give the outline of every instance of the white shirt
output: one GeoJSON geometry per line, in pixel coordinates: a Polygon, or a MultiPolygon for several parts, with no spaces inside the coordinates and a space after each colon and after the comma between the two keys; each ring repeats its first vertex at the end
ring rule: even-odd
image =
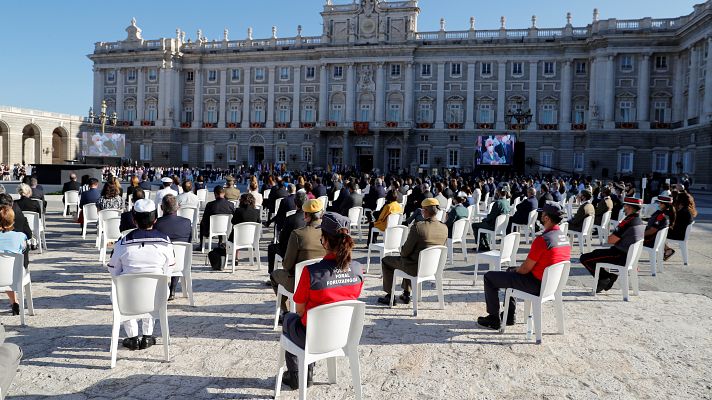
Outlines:
{"type": "Polygon", "coordinates": [[[177,197],[178,193],[174,190],[169,187],[161,189],[156,193],[156,195],[154,201],[156,205],[156,208],[159,209],[161,204],[162,200],[163,197],[168,194],[172,194],[177,197]]]}
{"type": "Polygon", "coordinates": [[[169,275],[176,263],[175,259],[174,248],[166,234],[153,230],[144,231],[140,230],[132,231],[118,242],[117,242],[110,260],[108,264],[108,269],[112,276],[117,276],[125,274],[131,274],[152,273],[169,275]]]}
{"type": "Polygon", "coordinates": [[[179,207],[192,207],[199,208],[199,201],[198,196],[191,192],[185,192],[177,196],[177,203],[179,207]]]}
{"type": "Polygon", "coordinates": [[[258,206],[262,206],[263,202],[263,196],[257,191],[250,191],[249,193],[253,195],[255,199],[255,205],[258,206]]]}

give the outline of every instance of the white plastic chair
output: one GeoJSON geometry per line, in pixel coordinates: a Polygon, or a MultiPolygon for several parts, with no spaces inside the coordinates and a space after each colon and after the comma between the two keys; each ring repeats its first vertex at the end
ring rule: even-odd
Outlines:
{"type": "Polygon", "coordinates": [[[108,247],[108,243],[114,243],[118,241],[122,236],[120,229],[121,218],[112,217],[103,220],[102,233],[100,247],[99,261],[105,266],[107,259],[106,255],[108,247]]]}
{"type": "Polygon", "coordinates": [[[299,361],[299,400],[307,400],[307,377],[308,365],[323,359],[327,359],[329,383],[335,384],[337,376],[336,357],[348,357],[350,366],[355,395],[355,399],[360,400],[362,396],[360,367],[359,362],[358,346],[362,334],[365,314],[365,303],[358,301],[352,300],[327,304],[316,307],[307,311],[308,320],[306,330],[306,337],[304,349],[300,348],[284,335],[280,336],[280,347],[278,357],[278,367],[274,398],[278,398],[281,390],[282,376],[285,366],[285,351],[295,355],[299,361]]]}
{"type": "Polygon", "coordinates": [[[643,250],[647,252],[649,257],[652,276],[656,276],[658,271],[663,272],[664,245],[667,239],[667,235],[670,227],[665,227],[665,228],[658,230],[656,234],[656,238],[652,248],[647,247],[643,246],[643,250]]]}
{"type": "Polygon", "coordinates": [[[33,303],[31,279],[30,272],[24,268],[24,255],[6,252],[0,253],[0,291],[13,291],[17,293],[20,310],[20,321],[22,326],[26,325],[25,320],[25,299],[27,302],[28,315],[35,315],[33,303]]]}
{"type": "Polygon", "coordinates": [[[412,289],[413,316],[417,316],[418,305],[418,301],[422,300],[422,290],[421,283],[427,281],[435,281],[436,285],[440,309],[444,309],[444,296],[442,282],[442,274],[447,256],[447,246],[433,246],[423,250],[419,253],[418,266],[418,273],[414,277],[401,270],[395,270],[391,289],[390,306],[393,307],[395,293],[396,283],[400,278],[410,280],[412,289]]]}
{"type": "Polygon", "coordinates": [[[477,278],[479,270],[479,264],[484,263],[489,265],[489,271],[501,271],[502,265],[506,264],[511,266],[516,263],[516,254],[518,250],[520,239],[520,232],[512,232],[504,237],[502,241],[502,250],[492,250],[480,253],[475,253],[475,259],[473,275],[473,286],[476,285],[477,278]]]}
{"type": "MultiPolygon", "coordinates": [[[[281,309],[281,301],[283,296],[288,298],[291,310],[294,312],[295,308],[293,301],[293,295],[294,293],[286,289],[283,285],[279,284],[277,290],[276,304],[273,329],[278,331],[278,321],[281,309]]],[[[303,270],[305,266],[314,264],[322,261],[322,258],[317,258],[303,261],[296,264],[294,269],[295,275],[295,280],[294,285],[295,291],[299,282],[303,270]]]]}
{"type": "Polygon", "coordinates": [[[380,211],[383,207],[385,204],[385,198],[378,198],[376,203],[376,207],[375,211],[380,211]]]}
{"type": "MultiPolygon", "coordinates": [[[[228,214],[218,214],[210,216],[209,222],[209,233],[207,240],[208,251],[212,251],[212,238],[217,237],[224,236],[226,240],[229,233],[232,227],[231,220],[232,215],[228,214]]],[[[204,254],[205,250],[205,242],[203,244],[202,251],[204,254]]]]}
{"type": "Polygon", "coordinates": [[[41,253],[43,253],[43,247],[46,251],[47,247],[44,225],[42,223],[40,214],[37,213],[37,212],[25,211],[23,213],[27,220],[27,222],[30,227],[37,242],[38,247],[41,253]]]}
{"type": "Polygon", "coordinates": [[[357,206],[358,207],[353,207],[348,210],[348,217],[350,220],[350,229],[353,234],[354,229],[358,229],[359,240],[362,240],[362,231],[361,222],[364,214],[363,207],[357,206]]]}
{"type": "Polygon", "coordinates": [[[624,266],[606,263],[597,263],[594,276],[593,291],[593,295],[596,296],[596,290],[599,279],[600,269],[604,268],[617,271],[619,274],[618,283],[619,281],[623,294],[624,301],[629,301],[629,286],[632,284],[634,295],[638,295],[639,291],[637,267],[639,259],[641,255],[643,246],[643,239],[629,246],[626,262],[624,266]],[[630,285],[629,282],[629,273],[630,275],[630,285]]]}
{"type": "Polygon", "coordinates": [[[177,212],[178,216],[189,219],[191,222],[193,233],[193,238],[199,238],[198,229],[198,218],[199,212],[198,208],[192,207],[180,207],[177,212]]]}
{"type": "Polygon", "coordinates": [[[181,284],[183,296],[189,299],[190,306],[195,307],[192,283],[192,257],[193,251],[191,243],[181,242],[174,242],[173,244],[175,255],[176,264],[171,273],[170,277],[181,277],[182,281],[181,284]]]}
{"type": "Polygon", "coordinates": [[[487,207],[489,204],[490,197],[490,193],[488,192],[487,192],[484,197],[484,198],[480,203],[480,208],[483,209],[487,209],[487,207]]]}
{"type": "Polygon", "coordinates": [[[322,206],[322,209],[326,209],[326,208],[328,204],[328,196],[321,196],[317,199],[321,202],[322,206]]]}
{"type": "MultiPolygon", "coordinates": [[[[553,300],[555,308],[559,334],[565,334],[565,326],[562,291],[565,286],[568,279],[570,268],[570,261],[565,261],[545,268],[539,295],[535,295],[511,288],[506,290],[503,314],[505,319],[508,314],[509,302],[512,297],[524,300],[525,302],[524,310],[528,313],[527,326],[527,339],[530,340],[532,332],[532,316],[537,345],[542,343],[542,304],[553,300]]],[[[501,334],[505,332],[506,325],[506,321],[502,321],[500,330],[501,334]]]]}
{"type": "Polygon", "coordinates": [[[101,245],[101,240],[103,229],[103,224],[106,219],[113,218],[120,218],[123,210],[115,209],[105,209],[98,212],[97,235],[95,242],[96,247],[99,249],[101,245]]]}
{"type": "Polygon", "coordinates": [[[536,225],[538,214],[537,210],[532,210],[528,215],[527,224],[517,224],[513,223],[511,227],[513,232],[515,231],[522,233],[522,236],[526,239],[526,243],[530,243],[530,241],[533,241],[536,231],[536,225]]]}
{"type": "Polygon", "coordinates": [[[516,209],[518,205],[522,202],[522,198],[520,197],[516,197],[510,207],[510,214],[509,212],[510,217],[515,215],[513,214],[515,214],[517,210],[516,209]]]}
{"type": "Polygon", "coordinates": [[[476,238],[476,243],[479,247],[480,240],[482,235],[487,235],[487,236],[492,248],[496,248],[497,239],[498,237],[503,238],[506,234],[506,229],[508,224],[509,216],[506,214],[501,214],[496,217],[494,230],[484,229],[480,228],[478,234],[476,238]]]}
{"type": "Polygon", "coordinates": [[[197,190],[196,195],[198,198],[199,204],[199,208],[202,208],[207,202],[207,196],[208,192],[207,189],[201,189],[197,190]]]}
{"type": "Polygon", "coordinates": [[[79,207],[79,203],[80,199],[78,191],[68,191],[64,193],[64,198],[63,217],[66,217],[68,215],[70,207],[75,207],[78,214],[79,207]]]}
{"type": "Polygon", "coordinates": [[[254,222],[244,222],[233,226],[233,242],[227,242],[226,251],[225,268],[227,267],[229,259],[232,259],[231,267],[234,274],[235,270],[236,262],[235,252],[239,250],[249,250],[249,262],[256,261],[257,271],[261,268],[259,243],[261,235],[261,224],[254,222]]]}
{"type": "Polygon", "coordinates": [[[574,239],[577,239],[579,244],[580,252],[582,255],[584,252],[584,247],[586,247],[590,250],[592,240],[591,235],[593,224],[594,216],[588,215],[590,216],[585,217],[583,223],[581,232],[570,230],[568,231],[568,235],[571,240],[572,247],[574,243],[574,239]]]}
{"type": "Polygon", "coordinates": [[[98,215],[98,211],[95,203],[85,204],[82,208],[82,215],[83,219],[82,228],[82,238],[86,240],[86,232],[88,227],[90,223],[97,223],[97,235],[98,233],[98,223],[99,219],[98,215]]]}
{"type": "Polygon", "coordinates": [[[681,240],[676,240],[668,239],[668,243],[672,245],[677,245],[680,249],[682,254],[684,266],[688,266],[688,239],[689,239],[692,227],[696,223],[693,221],[687,226],[686,230],[684,240],[680,241],[681,240]]]}
{"type": "Polygon", "coordinates": [[[567,235],[568,235],[568,222],[563,221],[559,224],[559,228],[562,234],[567,235]]]}
{"type": "MultiPolygon", "coordinates": [[[[391,213],[393,214],[389,214],[387,218],[387,222],[386,229],[390,227],[397,226],[402,224],[404,215],[401,213],[391,213]]],[[[378,233],[382,235],[384,232],[374,226],[371,230],[369,234],[378,233]]]]}
{"type": "Polygon", "coordinates": [[[150,200],[152,197],[152,191],[150,190],[144,190],[144,194],[145,198],[146,199],[150,200]]]}
{"type": "Polygon", "coordinates": [[[447,215],[445,210],[443,209],[438,209],[435,216],[435,220],[442,222],[447,218],[447,215]]]}
{"type": "Polygon", "coordinates": [[[452,230],[452,238],[447,238],[448,256],[449,264],[453,264],[454,254],[454,245],[458,243],[461,245],[461,249],[466,263],[468,261],[467,246],[467,231],[468,219],[461,219],[454,222],[452,230]]]}
{"type": "Polygon", "coordinates": [[[408,227],[400,225],[387,228],[384,234],[384,241],[381,243],[369,243],[367,253],[366,273],[368,273],[370,268],[371,251],[379,251],[379,264],[381,259],[389,254],[399,253],[402,246],[406,239],[408,227]]]}
{"type": "Polygon", "coordinates": [[[606,211],[602,216],[600,225],[596,225],[594,224],[592,228],[595,228],[597,231],[597,235],[601,246],[608,242],[609,231],[610,225],[611,211],[606,211]]]}
{"type": "Polygon", "coordinates": [[[111,368],[115,367],[116,363],[120,324],[125,321],[149,316],[155,319],[160,319],[160,323],[164,352],[165,362],[170,362],[169,345],[169,329],[167,317],[168,276],[161,274],[126,274],[112,277],[112,294],[111,294],[113,314],[111,345],[111,368]]]}
{"type": "Polygon", "coordinates": [[[625,217],[625,213],[624,209],[622,209],[619,211],[618,218],[615,220],[611,220],[610,222],[609,233],[615,229],[618,225],[620,221],[622,221],[625,217]]]}

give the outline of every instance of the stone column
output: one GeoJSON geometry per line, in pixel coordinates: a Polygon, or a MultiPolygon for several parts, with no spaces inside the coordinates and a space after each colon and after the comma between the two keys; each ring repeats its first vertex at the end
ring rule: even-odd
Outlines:
{"type": "Polygon", "coordinates": [[[102,100],[104,99],[104,75],[102,71],[96,65],[93,69],[94,78],[93,105],[93,110],[96,115],[100,114],[102,100]]]}
{"type": "Polygon", "coordinates": [[[145,68],[139,67],[137,70],[138,77],[137,78],[137,99],[136,108],[137,106],[136,115],[137,121],[135,121],[135,125],[140,125],[140,121],[144,120],[145,116],[145,68]]]}
{"type": "Polygon", "coordinates": [[[405,81],[404,106],[404,121],[408,123],[413,123],[414,100],[414,70],[415,66],[413,62],[406,62],[405,81]]]}
{"type": "Polygon", "coordinates": [[[604,110],[605,119],[604,124],[604,129],[611,129],[615,128],[615,68],[614,64],[615,56],[609,54],[605,66],[605,75],[604,110]]]}
{"type": "Polygon", "coordinates": [[[203,101],[202,97],[203,87],[203,70],[199,67],[194,70],[194,90],[193,113],[193,120],[192,127],[197,128],[201,128],[203,120],[203,101]]]}
{"type": "Polygon", "coordinates": [[[538,113],[537,87],[538,85],[538,61],[530,61],[529,66],[529,107],[531,111],[532,115],[532,119],[528,129],[533,130],[537,129],[537,125],[538,121],[537,117],[538,113]]]}
{"type": "Polygon", "coordinates": [[[268,90],[267,109],[266,128],[274,128],[275,100],[275,67],[271,65],[268,69],[268,90]]]}
{"type": "Polygon", "coordinates": [[[703,102],[703,115],[700,122],[703,123],[712,122],[712,36],[707,39],[708,52],[708,56],[706,62],[705,88],[703,102]]]}
{"type": "Polygon", "coordinates": [[[475,123],[475,115],[474,117],[475,109],[475,84],[476,64],[470,62],[467,67],[467,83],[466,106],[466,112],[465,129],[470,130],[474,129],[475,123]]]}
{"type": "Polygon", "coordinates": [[[375,109],[375,121],[377,124],[377,126],[382,126],[386,118],[385,115],[385,105],[386,87],[386,83],[384,69],[384,63],[378,62],[376,69],[376,86],[375,109]]]}
{"type": "Polygon", "coordinates": [[[437,63],[437,78],[436,101],[436,112],[435,129],[444,129],[444,116],[445,78],[445,63],[437,63]]]}
{"type": "Polygon", "coordinates": [[[327,122],[329,118],[328,111],[329,100],[328,97],[328,70],[327,65],[321,65],[320,72],[320,86],[319,107],[319,111],[318,120],[322,126],[327,122]]]}
{"type": "Polygon", "coordinates": [[[505,100],[506,93],[505,89],[506,79],[506,61],[498,61],[498,74],[497,97],[497,104],[496,129],[501,130],[505,129],[505,100]]]}
{"type": "Polygon", "coordinates": [[[351,165],[350,155],[350,141],[349,130],[345,129],[343,133],[343,167],[347,167],[351,165]]]}
{"type": "Polygon", "coordinates": [[[118,120],[124,120],[124,77],[123,70],[117,67],[116,72],[116,108],[117,116],[118,120]]]}
{"type": "Polygon", "coordinates": [[[300,66],[295,66],[293,69],[293,84],[292,109],[291,128],[300,128],[300,121],[301,117],[300,113],[301,85],[301,70],[300,66]]]}
{"type": "Polygon", "coordinates": [[[679,122],[685,119],[683,114],[684,112],[684,74],[687,66],[684,59],[679,54],[674,57],[674,71],[673,86],[672,107],[672,122],[679,122]]]}
{"type": "Polygon", "coordinates": [[[559,129],[564,130],[570,130],[571,126],[571,120],[572,90],[572,60],[566,60],[563,64],[562,74],[561,95],[560,103],[561,105],[561,114],[559,119],[560,123],[559,129]]]}
{"type": "Polygon", "coordinates": [[[167,92],[165,68],[159,66],[158,71],[158,100],[156,120],[156,126],[164,126],[164,120],[167,114],[165,109],[167,92]]]}
{"type": "Polygon", "coordinates": [[[248,128],[251,121],[250,109],[251,97],[251,81],[252,77],[251,72],[251,67],[246,66],[243,71],[243,102],[242,119],[241,128],[248,128]]]}
{"type": "Polygon", "coordinates": [[[226,128],[226,110],[227,82],[227,72],[225,68],[221,68],[219,77],[220,81],[219,101],[218,110],[218,128],[226,128]]]}
{"type": "Polygon", "coordinates": [[[650,54],[643,54],[641,60],[639,69],[638,84],[637,113],[637,119],[640,129],[649,129],[650,125],[649,113],[650,85],[650,54]]]}
{"type": "Polygon", "coordinates": [[[346,120],[347,124],[351,124],[355,119],[356,95],[355,72],[353,63],[349,63],[347,67],[347,73],[346,78],[347,82],[346,105],[346,120]]]}
{"type": "Polygon", "coordinates": [[[374,169],[381,169],[382,154],[380,154],[381,150],[380,149],[380,131],[375,131],[374,134],[373,156],[373,160],[374,164],[373,165],[374,169]]]}
{"type": "Polygon", "coordinates": [[[690,69],[689,74],[688,95],[687,114],[686,118],[689,119],[695,118],[698,114],[699,80],[699,50],[693,45],[690,49],[690,69]]]}

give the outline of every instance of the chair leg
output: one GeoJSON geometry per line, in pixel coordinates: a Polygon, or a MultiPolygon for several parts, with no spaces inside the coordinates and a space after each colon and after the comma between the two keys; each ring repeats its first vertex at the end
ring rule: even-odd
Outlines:
{"type": "Polygon", "coordinates": [[[418,306],[418,301],[420,300],[421,296],[421,291],[420,282],[419,282],[415,279],[411,281],[412,291],[412,296],[411,300],[413,305],[413,316],[415,317],[417,316],[418,306]]]}
{"type": "Polygon", "coordinates": [[[619,271],[619,282],[622,290],[624,302],[629,300],[629,278],[628,273],[629,273],[624,267],[623,269],[619,271]]]}
{"type": "Polygon", "coordinates": [[[392,281],[392,285],[390,293],[390,307],[393,307],[394,305],[394,300],[396,284],[396,276],[395,273],[392,281]]]}
{"type": "Polygon", "coordinates": [[[657,275],[657,251],[654,251],[650,253],[650,263],[652,277],[657,275]]]}
{"type": "Polygon", "coordinates": [[[261,270],[261,256],[259,247],[258,245],[255,249],[257,265],[257,271],[261,270]]]}
{"type": "Polygon", "coordinates": [[[639,296],[639,284],[638,273],[636,269],[635,268],[631,270],[630,269],[631,279],[631,283],[633,291],[633,295],[639,296]]]}
{"type": "Polygon", "coordinates": [[[353,349],[348,356],[349,360],[352,378],[352,383],[354,388],[355,394],[355,399],[360,400],[362,397],[362,393],[360,367],[360,362],[358,353],[358,349],[353,349]]]}
{"type": "Polygon", "coordinates": [[[536,344],[541,344],[542,340],[542,305],[540,301],[532,303],[533,309],[534,325],[535,329],[536,339],[536,344]]]}
{"type": "Polygon", "coordinates": [[[559,334],[564,335],[565,333],[565,325],[564,314],[563,303],[562,299],[559,298],[554,301],[555,310],[556,314],[557,321],[559,334]]]}
{"type": "Polygon", "coordinates": [[[24,286],[25,288],[26,294],[25,296],[27,304],[28,314],[33,316],[35,315],[33,303],[33,298],[32,291],[31,282],[29,282],[24,286]]]}
{"type": "Polygon", "coordinates": [[[479,266],[477,253],[476,252],[474,257],[475,257],[473,273],[473,286],[476,286],[477,277],[478,273],[478,268],[479,266]]]}
{"type": "MultiPolygon", "coordinates": [[[[512,293],[511,289],[506,289],[504,302],[503,315],[506,316],[508,315],[508,311],[511,297],[512,297],[512,293]]],[[[506,319],[502,318],[500,318],[500,333],[504,333],[505,332],[506,324],[506,319]]]]}
{"type": "Polygon", "coordinates": [[[165,308],[160,311],[160,319],[162,336],[164,351],[165,362],[170,362],[170,353],[169,348],[170,344],[169,340],[170,340],[167,314],[167,310],[165,308]]]}
{"type": "Polygon", "coordinates": [[[307,398],[306,393],[307,395],[307,381],[308,365],[302,358],[299,363],[298,379],[299,381],[299,400],[306,400],[307,398]]]}
{"type": "Polygon", "coordinates": [[[444,310],[444,293],[443,289],[442,276],[438,276],[437,278],[436,276],[436,287],[438,296],[439,306],[441,310],[444,310]]]}
{"type": "Polygon", "coordinates": [[[282,295],[278,293],[276,297],[276,301],[274,319],[273,329],[274,331],[278,331],[278,321],[280,313],[280,304],[283,296],[282,295]]]}
{"type": "Polygon", "coordinates": [[[117,350],[119,338],[119,334],[120,324],[118,319],[114,318],[112,328],[111,345],[110,349],[111,359],[111,363],[110,365],[113,369],[116,365],[117,355],[117,350]]]}
{"type": "Polygon", "coordinates": [[[328,380],[330,384],[336,384],[337,382],[337,361],[336,357],[332,357],[327,359],[327,364],[328,380]]]}
{"type": "Polygon", "coordinates": [[[526,310],[527,314],[527,329],[526,336],[527,340],[531,340],[532,333],[533,327],[532,318],[533,320],[532,309],[532,302],[527,300],[524,303],[524,310],[526,310]]]}
{"type": "Polygon", "coordinates": [[[24,326],[26,325],[25,318],[25,293],[24,284],[23,286],[20,282],[19,289],[19,301],[20,315],[21,325],[24,326]]]}
{"type": "Polygon", "coordinates": [[[367,257],[366,274],[368,274],[369,273],[370,265],[371,249],[369,244],[367,242],[367,257]]]}
{"type": "Polygon", "coordinates": [[[684,241],[680,243],[680,249],[682,254],[684,266],[687,266],[688,264],[688,252],[687,243],[688,242],[684,241]]]}
{"type": "Polygon", "coordinates": [[[192,283],[192,276],[190,275],[184,275],[182,285],[185,289],[187,291],[188,299],[189,297],[189,302],[191,307],[195,307],[193,290],[192,283]]]}
{"type": "Polygon", "coordinates": [[[463,238],[461,242],[462,250],[464,257],[464,259],[466,263],[468,262],[468,258],[467,247],[466,238],[463,238]]]}
{"type": "Polygon", "coordinates": [[[275,387],[275,393],[274,397],[275,399],[279,397],[281,391],[282,379],[282,375],[285,369],[285,358],[284,349],[280,346],[278,352],[278,368],[275,387]]]}

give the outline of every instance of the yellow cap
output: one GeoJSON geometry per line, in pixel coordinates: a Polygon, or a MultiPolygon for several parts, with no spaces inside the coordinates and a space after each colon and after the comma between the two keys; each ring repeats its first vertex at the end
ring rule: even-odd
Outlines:
{"type": "Polygon", "coordinates": [[[421,202],[421,206],[423,207],[434,206],[439,206],[440,204],[438,200],[434,198],[426,198],[421,202]]]}
{"type": "Polygon", "coordinates": [[[323,205],[321,201],[317,199],[311,199],[306,202],[302,205],[302,210],[307,213],[315,213],[319,212],[323,209],[323,205]]]}

